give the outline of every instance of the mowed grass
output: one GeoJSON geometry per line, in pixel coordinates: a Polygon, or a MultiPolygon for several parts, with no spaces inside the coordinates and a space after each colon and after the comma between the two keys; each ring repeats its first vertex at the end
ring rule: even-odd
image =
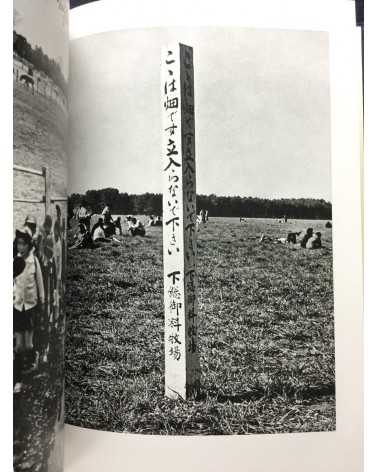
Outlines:
{"type": "Polygon", "coordinates": [[[74,425],[111,431],[153,434],[232,434],[325,431],[335,430],[335,388],[332,265],[332,235],[323,222],[291,221],[285,224],[270,220],[249,220],[244,224],[233,218],[214,218],[198,233],[199,307],[199,338],[201,358],[201,397],[194,401],[175,401],[164,398],[164,356],[163,333],[164,321],[162,259],[162,228],[149,228],[146,238],[123,236],[121,246],[112,243],[93,250],[74,250],[69,253],[67,294],[66,395],[66,421],[74,425]],[[259,244],[258,239],[262,232],[271,237],[285,236],[287,231],[308,227],[322,231],[325,249],[311,251],[292,248],[269,241],[259,244]]]}

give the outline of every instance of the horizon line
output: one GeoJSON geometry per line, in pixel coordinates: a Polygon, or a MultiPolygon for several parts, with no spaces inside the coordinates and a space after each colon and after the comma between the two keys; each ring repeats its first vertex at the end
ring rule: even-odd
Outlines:
{"type": "MultiPolygon", "coordinates": [[[[197,196],[206,196],[204,197],[214,196],[218,198],[248,198],[266,200],[315,200],[324,201],[332,205],[332,201],[326,198],[322,197],[269,197],[246,195],[224,195],[212,193],[196,193],[197,196]]],[[[68,193],[68,198],[75,194],[85,196],[87,191],[100,191],[110,189],[118,190],[119,194],[123,194],[139,196],[147,194],[156,195],[163,195],[163,192],[152,192],[130,193],[126,191],[121,191],[114,187],[104,187],[96,189],[88,189],[83,193],[75,191],[68,193]]]]}

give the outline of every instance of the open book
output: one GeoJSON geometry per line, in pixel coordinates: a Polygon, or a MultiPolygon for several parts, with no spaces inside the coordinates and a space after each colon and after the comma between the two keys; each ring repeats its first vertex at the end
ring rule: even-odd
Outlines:
{"type": "MultiPolygon", "coordinates": [[[[110,10],[103,1],[80,8],[72,14],[71,41],[68,30],[68,4],[63,0],[15,0],[13,44],[14,112],[13,326],[14,330],[14,471],[57,472],[63,469],[63,444],[68,457],[64,470],[221,470],[340,471],[358,471],[361,466],[361,378],[362,234],[360,182],[361,76],[359,33],[349,20],[316,28],[306,21],[295,28],[284,22],[265,26],[257,20],[233,26],[215,26],[205,14],[200,26],[143,27],[140,22],[127,29],[124,8],[110,10]]],[[[336,13],[344,11],[339,1],[336,13]]]]}

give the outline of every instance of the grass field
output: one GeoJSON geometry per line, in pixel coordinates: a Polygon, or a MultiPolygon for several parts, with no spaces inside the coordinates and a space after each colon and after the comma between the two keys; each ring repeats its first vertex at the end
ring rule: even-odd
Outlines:
{"type": "Polygon", "coordinates": [[[173,401],[164,397],[164,381],[162,239],[162,228],[150,228],[145,238],[124,236],[121,245],[112,243],[93,250],[74,250],[69,253],[67,293],[68,328],[66,350],[66,421],[74,425],[111,431],[156,434],[224,434],[275,433],[335,430],[335,402],[334,339],[332,262],[332,230],[326,229],[323,221],[291,221],[282,224],[272,220],[249,220],[244,224],[233,218],[212,218],[206,227],[202,227],[198,235],[199,301],[199,335],[201,358],[201,399],[194,401],[173,401]],[[285,236],[287,231],[309,227],[322,231],[325,248],[318,250],[295,249],[269,241],[259,244],[258,238],[262,232],[271,237],[285,236]]]}
{"type": "Polygon", "coordinates": [[[49,364],[23,376],[24,387],[21,393],[14,396],[13,410],[14,416],[14,471],[45,472],[58,470],[63,460],[63,431],[57,419],[63,393],[62,380],[64,373],[62,358],[63,350],[63,343],[62,336],[58,338],[51,335],[51,349],[49,359],[49,364]]]}

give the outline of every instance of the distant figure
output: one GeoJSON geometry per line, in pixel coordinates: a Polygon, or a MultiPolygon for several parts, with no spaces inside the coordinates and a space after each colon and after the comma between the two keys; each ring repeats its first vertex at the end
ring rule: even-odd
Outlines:
{"type": "Polygon", "coordinates": [[[315,235],[314,235],[307,241],[306,246],[307,249],[318,249],[322,247],[321,236],[321,232],[316,232],[315,235]]]}
{"type": "Polygon", "coordinates": [[[149,220],[147,224],[147,226],[155,226],[155,219],[154,215],[150,215],[149,220]]]}
{"type": "Polygon", "coordinates": [[[285,223],[286,223],[288,219],[286,214],[285,216],[284,214],[284,219],[285,223]]]}
{"type": "Polygon", "coordinates": [[[94,224],[90,233],[90,234],[93,240],[94,237],[94,233],[98,227],[103,227],[103,218],[101,217],[99,217],[97,222],[94,224]]]}
{"type": "Polygon", "coordinates": [[[332,224],[329,220],[325,225],[326,228],[332,228],[332,224]]]}
{"type": "Polygon", "coordinates": [[[241,217],[239,218],[240,222],[246,222],[246,219],[243,217],[241,217]]]}
{"type": "Polygon", "coordinates": [[[84,249],[89,248],[91,249],[95,247],[93,243],[93,240],[90,233],[87,229],[87,228],[84,224],[80,223],[79,228],[79,234],[75,236],[76,241],[75,242],[69,249],[84,249]]]}
{"type": "Polygon", "coordinates": [[[92,238],[94,243],[95,242],[110,242],[112,238],[107,238],[105,234],[103,219],[99,217],[99,220],[94,229],[92,238]]]}
{"type": "Polygon", "coordinates": [[[307,243],[309,239],[313,237],[313,228],[308,228],[305,234],[300,242],[300,244],[302,248],[306,248],[307,243]]]}
{"type": "Polygon", "coordinates": [[[195,223],[197,232],[198,231],[200,231],[200,229],[201,225],[205,225],[206,224],[206,220],[205,213],[203,209],[202,208],[196,218],[196,222],[195,223]]]}
{"type": "Polygon", "coordinates": [[[200,224],[201,223],[205,223],[205,213],[203,209],[201,209],[199,213],[200,224]]]}
{"type": "Polygon", "coordinates": [[[205,210],[205,221],[208,222],[209,221],[209,217],[208,214],[209,214],[208,210],[205,210]]]}
{"type": "MultiPolygon", "coordinates": [[[[276,239],[274,239],[269,236],[268,236],[264,233],[262,233],[260,237],[258,242],[260,243],[267,242],[272,242],[272,241],[277,243],[278,242],[283,242],[276,239]]],[[[287,238],[282,238],[285,239],[287,238]]],[[[282,239],[281,237],[280,239],[282,239]]]]}
{"type": "Polygon", "coordinates": [[[102,212],[103,224],[103,228],[105,235],[106,238],[113,236],[116,232],[116,228],[115,223],[111,214],[110,205],[106,203],[104,208],[102,212]]]}
{"type": "Polygon", "coordinates": [[[132,224],[132,220],[133,216],[131,215],[126,215],[125,220],[128,226],[128,228],[129,230],[132,224]]]}
{"type": "Polygon", "coordinates": [[[87,207],[86,202],[82,201],[76,215],[78,220],[79,224],[83,224],[86,228],[88,232],[90,231],[90,227],[91,213],[87,207]]]}
{"type": "Polygon", "coordinates": [[[287,243],[292,244],[296,244],[297,242],[297,236],[298,236],[302,233],[298,232],[289,232],[286,239],[287,243]]]}
{"type": "Polygon", "coordinates": [[[142,223],[134,217],[131,218],[131,223],[129,229],[130,232],[133,237],[136,236],[145,236],[146,232],[144,227],[142,223]]]}
{"type": "Polygon", "coordinates": [[[115,222],[111,223],[111,225],[105,228],[104,222],[102,217],[100,217],[97,222],[93,227],[90,235],[93,243],[103,242],[108,243],[114,241],[118,243],[122,242],[115,237],[115,222]],[[110,228],[112,230],[109,234],[110,228]]]}
{"type": "Polygon", "coordinates": [[[162,220],[160,216],[157,216],[157,217],[155,221],[155,226],[160,226],[161,228],[162,224],[162,220]]]}
{"type": "Polygon", "coordinates": [[[261,243],[265,242],[272,241],[272,238],[268,236],[264,233],[262,233],[260,237],[258,242],[261,243]]]}
{"type": "Polygon", "coordinates": [[[119,235],[122,235],[122,228],[121,217],[117,217],[115,221],[113,221],[114,227],[114,228],[119,230],[119,235]]]}
{"type": "Polygon", "coordinates": [[[102,211],[102,215],[104,224],[106,226],[112,223],[113,221],[112,214],[111,216],[110,206],[106,203],[102,211]]]}

